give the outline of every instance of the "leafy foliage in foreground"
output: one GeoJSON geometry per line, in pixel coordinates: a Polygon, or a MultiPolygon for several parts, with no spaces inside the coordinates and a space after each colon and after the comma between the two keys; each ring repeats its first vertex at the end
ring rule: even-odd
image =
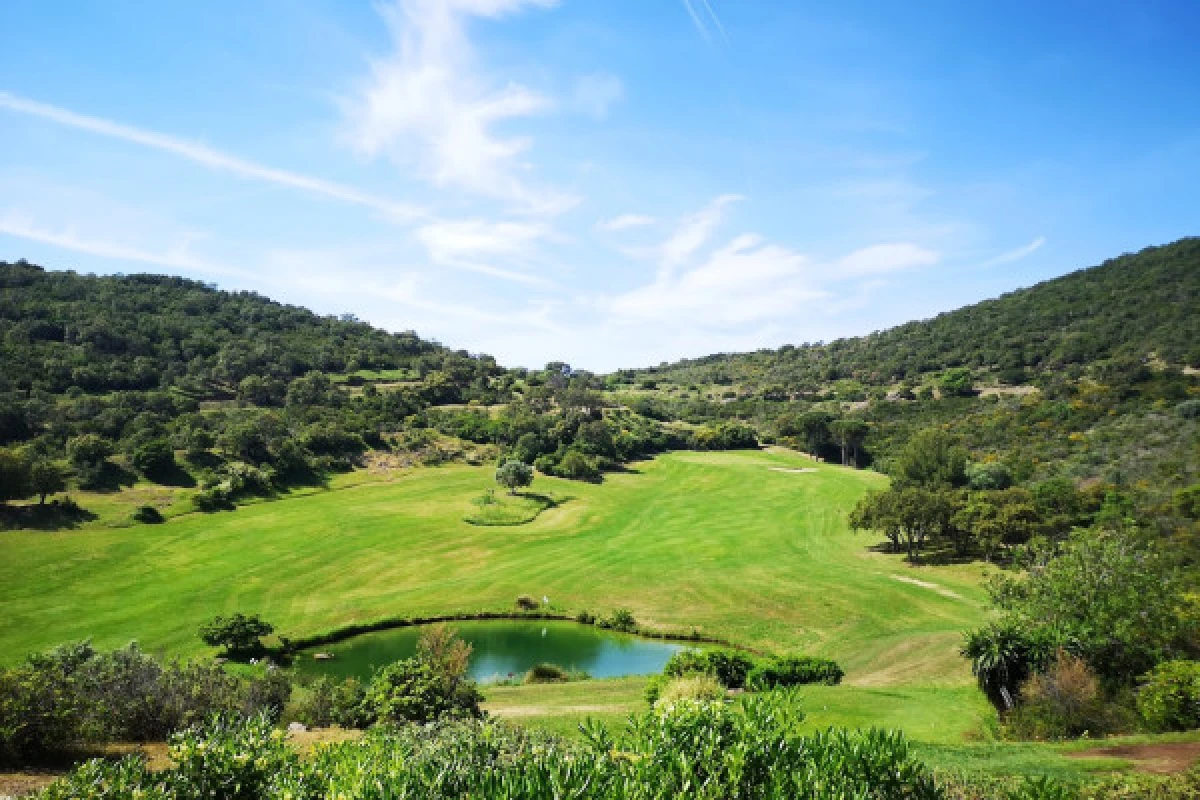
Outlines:
{"type": "Polygon", "coordinates": [[[583,742],[572,742],[486,721],[460,721],[373,731],[363,741],[326,746],[305,762],[285,748],[265,720],[234,724],[217,721],[174,738],[171,751],[179,766],[152,775],[132,761],[113,765],[93,761],[43,793],[43,800],[90,798],[105,800],[133,796],[177,800],[214,796],[303,800],[331,797],[362,798],[581,798],[634,800],[656,798],[797,798],[811,800],[854,798],[930,800],[944,796],[928,768],[912,756],[901,734],[876,731],[852,732],[832,730],[803,736],[796,732],[802,716],[792,695],[780,693],[748,699],[739,706],[684,702],[631,719],[627,729],[614,736],[600,726],[585,726],[583,742]]]}

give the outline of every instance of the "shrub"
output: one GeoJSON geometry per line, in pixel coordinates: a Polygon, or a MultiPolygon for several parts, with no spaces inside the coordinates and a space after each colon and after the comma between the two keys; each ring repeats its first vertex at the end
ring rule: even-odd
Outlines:
{"type": "Polygon", "coordinates": [[[725,689],[717,679],[710,674],[700,673],[671,679],[663,685],[654,704],[655,708],[661,709],[683,702],[708,703],[720,701],[725,697],[725,689]]]}
{"type": "Polygon", "coordinates": [[[373,722],[396,724],[409,722],[426,723],[446,717],[455,718],[480,716],[479,703],[483,698],[472,681],[463,681],[450,688],[430,663],[412,658],[394,663],[376,672],[365,692],[363,706],[373,722]]]}
{"type": "Polygon", "coordinates": [[[1019,705],[1009,717],[1009,726],[1014,733],[1023,738],[1040,739],[1057,739],[1092,734],[1102,734],[1108,729],[1110,718],[1104,702],[1097,676],[1085,662],[1063,650],[1058,650],[1053,662],[1046,670],[1031,677],[1021,688],[1019,705]]]}
{"type": "Polygon", "coordinates": [[[844,672],[837,663],[831,660],[813,657],[782,657],[769,662],[760,663],[753,668],[746,680],[746,687],[754,691],[762,691],[791,686],[816,683],[828,685],[835,685],[841,682],[844,672]]]}
{"type": "Polygon", "coordinates": [[[723,686],[736,689],[745,687],[748,674],[754,668],[755,664],[751,658],[741,653],[730,650],[709,650],[705,654],[710,671],[723,686]]]}
{"type": "Polygon", "coordinates": [[[23,666],[0,672],[0,761],[24,763],[59,755],[79,743],[163,740],[171,733],[201,722],[214,714],[243,717],[262,713],[268,720],[277,718],[290,693],[290,682],[281,670],[270,670],[262,677],[246,681],[211,663],[161,663],[132,644],[109,653],[97,653],[86,642],[59,647],[47,653],[31,656],[23,666]]]}
{"type": "Polygon", "coordinates": [[[272,795],[275,783],[298,767],[298,756],[286,743],[283,731],[275,730],[267,717],[260,716],[245,720],[217,716],[204,725],[172,736],[169,745],[169,755],[175,766],[162,782],[168,796],[194,798],[220,797],[224,800],[255,800],[272,795]]]}
{"type": "Polygon", "coordinates": [[[369,716],[364,713],[363,704],[366,689],[356,678],[348,678],[339,682],[327,676],[321,676],[309,686],[296,711],[296,718],[312,727],[327,727],[335,725],[345,728],[363,728],[369,724],[369,716]]]}
{"type": "Polygon", "coordinates": [[[516,602],[516,608],[521,611],[534,611],[539,609],[539,604],[535,598],[526,594],[522,594],[517,597],[516,602]]]}
{"type": "Polygon", "coordinates": [[[161,513],[156,507],[148,505],[138,506],[132,515],[132,519],[137,522],[147,524],[158,524],[162,523],[166,520],[161,513]]]}
{"type": "Polygon", "coordinates": [[[576,621],[581,624],[591,625],[596,623],[596,616],[586,609],[580,611],[576,616],[576,621]]]}
{"type": "Polygon", "coordinates": [[[601,482],[603,476],[595,460],[574,449],[569,448],[552,472],[559,477],[595,483],[601,482]]]}
{"type": "Polygon", "coordinates": [[[1159,664],[1145,676],[1136,696],[1137,709],[1148,727],[1155,731],[1187,730],[1200,727],[1200,662],[1185,660],[1175,660],[1159,664]]]}
{"type": "Polygon", "coordinates": [[[566,682],[571,678],[569,672],[558,665],[547,663],[539,663],[527,671],[523,682],[530,684],[566,682]]]}
{"type": "Polygon", "coordinates": [[[631,611],[627,609],[616,609],[609,616],[597,623],[602,627],[624,632],[633,632],[636,628],[636,621],[631,611]]]}
{"type": "Polygon", "coordinates": [[[330,745],[303,761],[282,747],[281,737],[262,724],[244,723],[215,731],[199,731],[177,739],[179,765],[154,774],[129,763],[88,764],[51,788],[51,800],[72,798],[178,800],[214,797],[314,800],[327,797],[486,798],[586,797],[595,799],[692,797],[817,798],[904,798],[908,800],[939,800],[944,796],[927,767],[913,757],[901,734],[881,731],[825,731],[802,737],[795,732],[801,717],[794,695],[782,692],[747,699],[743,704],[681,703],[630,719],[624,730],[613,733],[600,724],[586,725],[580,742],[477,719],[371,731],[363,740],[330,745]]]}
{"type": "Polygon", "coordinates": [[[425,723],[442,718],[479,717],[482,713],[478,705],[483,699],[475,683],[466,677],[471,647],[443,625],[431,626],[418,642],[416,656],[393,664],[375,673],[365,693],[362,705],[364,715],[374,722],[392,723],[413,722],[425,723]]]}
{"type": "Polygon", "coordinates": [[[1044,631],[1026,631],[1017,621],[1008,619],[965,633],[962,655],[971,660],[973,672],[981,688],[996,706],[1006,710],[1011,708],[1020,686],[1034,673],[1041,670],[1049,663],[1055,651],[1054,642],[1044,631]]]}

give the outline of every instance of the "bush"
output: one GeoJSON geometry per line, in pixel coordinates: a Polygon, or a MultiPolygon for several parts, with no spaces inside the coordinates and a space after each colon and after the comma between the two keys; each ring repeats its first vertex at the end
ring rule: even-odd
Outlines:
{"type": "Polygon", "coordinates": [[[373,722],[392,723],[413,722],[424,723],[445,718],[481,717],[479,704],[483,699],[475,683],[466,677],[471,647],[442,624],[430,627],[418,642],[416,656],[393,664],[375,673],[365,693],[362,704],[363,714],[373,722]]]}
{"type": "Polygon", "coordinates": [[[540,663],[528,670],[524,679],[525,684],[534,684],[567,682],[570,678],[569,672],[560,666],[548,663],[540,663]]]}
{"type": "Polygon", "coordinates": [[[1159,664],[1145,676],[1136,696],[1137,709],[1147,726],[1153,731],[1182,731],[1200,727],[1200,662],[1184,660],[1175,660],[1159,664]]]}
{"type": "Polygon", "coordinates": [[[631,611],[624,609],[616,609],[610,616],[599,621],[597,624],[602,627],[624,632],[633,632],[636,628],[636,621],[631,611]]]}
{"type": "Polygon", "coordinates": [[[412,657],[392,664],[376,672],[366,690],[363,703],[366,713],[373,722],[399,724],[410,722],[425,723],[444,718],[480,717],[479,703],[483,698],[472,681],[462,681],[450,687],[432,664],[412,657]]]}
{"type": "Polygon", "coordinates": [[[650,679],[645,690],[645,697],[652,706],[656,703],[664,689],[673,679],[701,675],[710,676],[725,688],[744,688],[747,684],[747,678],[756,663],[746,655],[730,650],[703,650],[685,649],[674,653],[665,665],[661,674],[650,679]]]}
{"type": "Polygon", "coordinates": [[[1075,737],[1087,734],[1103,734],[1108,730],[1111,719],[1103,698],[1097,676],[1085,662],[1063,650],[1059,650],[1050,666],[1044,671],[1033,676],[1022,686],[1019,704],[1008,720],[1009,727],[1018,737],[1033,739],[1057,739],[1075,737]]]}
{"type": "Polygon", "coordinates": [[[725,689],[717,679],[710,674],[700,673],[671,679],[663,685],[654,704],[657,709],[667,708],[681,702],[710,703],[722,700],[725,696],[725,689]]]}
{"type": "Polygon", "coordinates": [[[292,689],[284,672],[270,669],[264,676],[250,680],[241,679],[210,663],[159,662],[133,645],[107,653],[98,653],[86,643],[77,643],[32,656],[19,668],[0,671],[0,762],[28,763],[59,755],[81,743],[164,740],[168,735],[216,714],[241,717],[262,714],[266,719],[276,720],[292,689]]]}
{"type": "Polygon", "coordinates": [[[587,610],[581,610],[576,616],[576,621],[581,624],[590,625],[595,624],[596,618],[594,614],[587,610]]]}
{"type": "Polygon", "coordinates": [[[746,680],[746,686],[753,691],[765,691],[777,688],[816,683],[828,685],[835,685],[841,682],[844,672],[836,662],[827,659],[806,657],[782,657],[769,662],[760,663],[753,668],[746,680]]]}
{"type": "Polygon", "coordinates": [[[132,515],[132,519],[137,522],[147,524],[158,524],[162,523],[166,520],[161,513],[156,507],[148,505],[138,506],[132,515]]]}
{"type": "Polygon", "coordinates": [[[709,650],[705,654],[710,671],[722,685],[728,688],[738,689],[746,687],[746,678],[755,665],[753,659],[741,653],[730,650],[709,650]]]}
{"type": "Polygon", "coordinates": [[[794,695],[784,692],[747,699],[743,704],[680,703],[631,719],[625,729],[614,733],[598,723],[587,725],[579,742],[477,719],[371,731],[363,740],[321,747],[310,759],[301,760],[283,745],[282,736],[260,721],[207,727],[176,738],[171,749],[177,765],[153,774],[133,762],[92,762],[53,786],[45,796],[53,800],[80,798],[115,800],[138,796],[155,800],[197,800],[202,797],[314,800],[327,797],[488,798],[588,797],[603,800],[687,797],[822,798],[904,798],[908,800],[939,800],[944,796],[927,767],[912,756],[902,734],[878,731],[824,731],[802,737],[795,732],[801,717],[794,695]]]}
{"type": "Polygon", "coordinates": [[[369,717],[364,713],[363,704],[366,689],[356,678],[348,678],[339,682],[327,676],[320,676],[309,686],[296,711],[296,717],[305,724],[314,727],[328,727],[336,725],[345,728],[365,728],[369,723],[369,717]]]}
{"type": "Polygon", "coordinates": [[[568,449],[551,474],[568,479],[596,483],[600,482],[603,476],[595,460],[574,449],[568,449]]]}

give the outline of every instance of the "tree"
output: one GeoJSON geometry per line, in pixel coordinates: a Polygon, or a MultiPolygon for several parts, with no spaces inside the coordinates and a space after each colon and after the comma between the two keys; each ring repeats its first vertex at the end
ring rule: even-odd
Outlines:
{"type": "Polygon", "coordinates": [[[136,470],[148,478],[160,477],[166,475],[176,468],[174,452],[169,443],[165,439],[157,438],[145,442],[136,449],[131,458],[131,463],[136,470]]]}
{"type": "Polygon", "coordinates": [[[901,542],[905,544],[909,561],[916,562],[929,540],[946,533],[950,528],[953,506],[947,493],[914,487],[899,489],[893,488],[880,492],[871,493],[862,498],[850,516],[849,521],[852,530],[878,530],[888,538],[894,552],[899,550],[901,542]]]}
{"type": "Polygon", "coordinates": [[[229,617],[218,616],[201,627],[200,636],[205,643],[214,647],[224,647],[227,654],[232,657],[242,657],[262,652],[264,648],[260,639],[274,632],[274,626],[263,620],[257,615],[246,616],[239,612],[229,617]]]}
{"type": "Polygon", "coordinates": [[[10,450],[0,449],[0,503],[12,500],[24,499],[32,494],[31,481],[31,469],[28,459],[21,453],[10,450]]]}
{"type": "Polygon", "coordinates": [[[868,429],[864,421],[852,418],[842,418],[833,421],[829,427],[830,432],[836,441],[841,451],[841,462],[843,466],[853,465],[857,466],[859,449],[866,436],[868,429]]]}
{"type": "Polygon", "coordinates": [[[497,468],[495,477],[498,484],[508,489],[510,495],[515,495],[518,488],[523,488],[531,485],[534,477],[533,470],[528,464],[515,460],[509,460],[497,468]]]}
{"type": "Polygon", "coordinates": [[[108,458],[113,452],[112,444],[106,439],[96,434],[88,433],[70,439],[67,444],[67,453],[70,464],[76,472],[82,486],[86,487],[96,484],[103,474],[108,458]]]}
{"type": "Polygon", "coordinates": [[[939,388],[943,396],[969,396],[974,393],[972,375],[970,368],[960,367],[946,370],[939,380],[939,388]]]}
{"type": "Polygon", "coordinates": [[[44,504],[48,495],[63,491],[67,488],[66,471],[58,462],[47,460],[40,460],[33,463],[30,468],[30,490],[39,497],[39,504],[44,504]]]}
{"type": "Polygon", "coordinates": [[[951,435],[937,428],[920,431],[909,440],[898,456],[893,467],[893,476],[897,485],[929,488],[952,488],[964,485],[966,481],[967,452],[951,435]]]}
{"type": "Polygon", "coordinates": [[[1029,570],[1021,577],[1000,576],[988,587],[994,603],[1026,631],[1045,630],[1052,639],[1070,644],[1068,649],[1083,658],[1111,686],[1127,686],[1160,661],[1187,654],[1197,633],[1195,615],[1186,612],[1188,584],[1170,551],[1156,544],[1144,542],[1129,532],[1112,533],[1094,530],[1077,532],[1057,547],[1031,547],[1029,570]]]}

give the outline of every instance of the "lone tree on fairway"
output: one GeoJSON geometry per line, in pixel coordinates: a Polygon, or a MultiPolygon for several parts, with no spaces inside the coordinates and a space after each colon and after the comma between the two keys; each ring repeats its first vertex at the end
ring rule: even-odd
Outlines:
{"type": "Polygon", "coordinates": [[[532,467],[520,461],[509,460],[496,469],[496,480],[498,484],[508,489],[510,495],[515,494],[517,489],[531,485],[534,477],[532,467]]]}
{"type": "Polygon", "coordinates": [[[33,462],[30,468],[30,487],[33,493],[39,497],[39,504],[44,504],[48,495],[63,491],[67,488],[66,477],[66,470],[56,462],[47,460],[33,462]]]}
{"type": "Polygon", "coordinates": [[[200,636],[205,643],[214,647],[224,647],[226,654],[232,657],[242,657],[260,653],[265,649],[260,640],[274,631],[274,626],[263,620],[257,615],[246,616],[239,612],[229,617],[218,616],[201,627],[200,636]]]}

